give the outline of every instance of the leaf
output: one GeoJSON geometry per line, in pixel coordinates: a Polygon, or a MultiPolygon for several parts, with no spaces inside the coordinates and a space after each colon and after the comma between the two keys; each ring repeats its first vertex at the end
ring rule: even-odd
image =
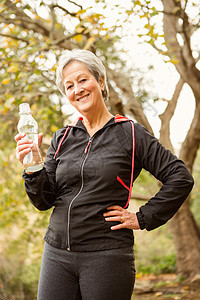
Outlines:
{"type": "Polygon", "coordinates": [[[79,10],[77,13],[76,11],[76,16],[78,17],[82,14],[83,14],[88,10],[84,9],[79,10]]]}
{"type": "Polygon", "coordinates": [[[83,35],[79,34],[73,37],[73,38],[79,42],[83,41],[82,40],[82,36],[83,35]]]}
{"type": "Polygon", "coordinates": [[[41,75],[41,71],[37,69],[38,70],[34,70],[34,73],[37,75],[41,75]]]}
{"type": "Polygon", "coordinates": [[[82,33],[85,29],[85,27],[80,26],[76,28],[76,32],[78,33],[82,33]]]}
{"type": "Polygon", "coordinates": [[[6,100],[5,105],[6,107],[10,108],[11,104],[15,101],[15,97],[12,96],[10,97],[6,100]]]}
{"type": "Polygon", "coordinates": [[[6,85],[10,82],[11,78],[6,78],[2,80],[2,84],[6,85]]]}
{"type": "Polygon", "coordinates": [[[146,18],[150,15],[147,13],[143,15],[138,16],[141,18],[139,19],[146,18]]]}
{"type": "Polygon", "coordinates": [[[24,7],[24,9],[31,10],[31,6],[28,4],[27,3],[24,7]]]}
{"type": "Polygon", "coordinates": [[[53,124],[51,127],[51,131],[54,132],[55,132],[60,128],[58,127],[57,126],[53,124]]]}
{"type": "Polygon", "coordinates": [[[88,50],[90,47],[95,41],[96,40],[95,37],[90,37],[87,41],[85,46],[84,49],[88,50]]]}
{"type": "Polygon", "coordinates": [[[12,73],[13,71],[13,73],[18,71],[18,65],[11,65],[7,70],[7,72],[12,73]]]}
{"type": "Polygon", "coordinates": [[[179,60],[177,59],[170,59],[169,62],[171,62],[173,64],[178,64],[179,62],[179,60]]]}
{"type": "Polygon", "coordinates": [[[27,56],[27,54],[25,54],[20,57],[20,61],[23,61],[27,56]]]}
{"type": "Polygon", "coordinates": [[[4,106],[3,114],[6,114],[8,110],[8,107],[4,106]]]}

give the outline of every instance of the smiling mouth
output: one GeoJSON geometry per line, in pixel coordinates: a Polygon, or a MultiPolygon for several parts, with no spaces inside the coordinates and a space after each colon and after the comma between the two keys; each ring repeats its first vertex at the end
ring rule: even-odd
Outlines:
{"type": "Polygon", "coordinates": [[[82,102],[86,100],[90,94],[88,94],[78,99],[77,100],[77,101],[82,102]]]}

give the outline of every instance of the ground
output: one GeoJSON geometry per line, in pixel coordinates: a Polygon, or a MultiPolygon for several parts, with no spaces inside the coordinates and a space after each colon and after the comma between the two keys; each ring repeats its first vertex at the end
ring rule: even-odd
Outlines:
{"type": "Polygon", "coordinates": [[[156,300],[154,299],[163,300],[200,300],[200,284],[196,284],[195,286],[191,286],[187,285],[184,281],[177,280],[176,274],[165,274],[157,276],[153,275],[142,276],[136,279],[135,288],[134,294],[132,298],[134,300],[156,300]]]}

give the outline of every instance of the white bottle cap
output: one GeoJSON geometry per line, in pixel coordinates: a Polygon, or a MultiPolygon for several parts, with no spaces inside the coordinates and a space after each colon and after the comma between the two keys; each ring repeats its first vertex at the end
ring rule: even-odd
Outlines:
{"type": "Polygon", "coordinates": [[[23,113],[28,114],[31,112],[30,107],[31,106],[27,103],[23,103],[19,105],[19,115],[21,114],[25,114],[23,113]]]}

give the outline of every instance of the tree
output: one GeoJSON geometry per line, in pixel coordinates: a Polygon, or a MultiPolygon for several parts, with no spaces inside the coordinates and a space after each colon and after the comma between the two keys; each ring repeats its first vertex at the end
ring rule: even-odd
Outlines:
{"type": "MultiPolygon", "coordinates": [[[[39,125],[47,135],[63,125],[67,117],[63,112],[64,103],[55,86],[55,72],[56,60],[64,49],[83,48],[97,53],[102,59],[106,65],[109,82],[110,98],[108,105],[112,113],[128,114],[132,116],[153,134],[153,131],[143,110],[142,103],[134,96],[131,78],[127,75],[125,62],[121,60],[114,45],[117,38],[116,29],[119,30],[121,25],[116,19],[116,24],[107,28],[103,12],[107,5],[106,1],[96,1],[96,11],[91,7],[84,7],[77,2],[68,0],[61,6],[58,1],[47,2],[42,1],[26,3],[20,0],[2,0],[0,4],[1,11],[0,24],[1,59],[0,86],[2,93],[0,97],[0,109],[2,113],[1,121],[5,124],[5,128],[0,128],[2,137],[6,138],[7,134],[14,135],[16,131],[16,124],[18,119],[16,109],[18,104],[26,101],[30,103],[33,113],[40,116],[39,125]],[[114,62],[115,68],[111,67],[114,62]],[[97,8],[101,13],[97,13],[97,8]],[[49,122],[44,122],[47,118],[49,122]]],[[[118,10],[118,4],[112,4],[116,14],[123,11],[128,21],[128,17],[135,13],[146,20],[145,29],[147,33],[141,36],[171,63],[173,63],[180,75],[180,79],[175,89],[174,94],[165,111],[160,117],[162,122],[160,133],[160,140],[165,146],[173,151],[170,139],[170,132],[169,127],[183,84],[187,83],[191,88],[194,94],[196,102],[196,107],[192,123],[180,152],[180,158],[184,160],[191,172],[192,170],[200,140],[200,125],[198,121],[200,112],[199,95],[200,84],[199,73],[191,46],[191,36],[199,27],[199,21],[193,21],[189,18],[187,10],[189,3],[198,9],[198,2],[173,0],[157,0],[162,5],[161,9],[152,5],[151,1],[136,1],[130,2],[130,8],[118,10]],[[156,16],[162,14],[163,28],[156,27],[156,16]],[[182,42],[178,42],[177,35],[182,36],[182,42]]],[[[188,199],[174,218],[172,226],[177,255],[177,267],[178,273],[184,275],[188,278],[193,278],[200,273],[200,237],[199,230],[190,211],[188,199]],[[192,234],[193,240],[189,239],[192,234]]],[[[4,143],[4,148],[8,145],[4,143]]]]}
{"type": "MultiPolygon", "coordinates": [[[[145,30],[147,30],[147,34],[141,36],[145,37],[147,42],[168,61],[174,64],[177,71],[181,76],[175,88],[173,97],[168,103],[165,111],[160,117],[161,121],[160,138],[161,143],[173,152],[173,147],[170,140],[170,121],[174,113],[178,99],[184,83],[189,85],[193,93],[195,100],[195,110],[193,119],[190,128],[182,145],[179,156],[186,164],[189,170],[192,172],[195,159],[199,148],[200,140],[200,71],[197,64],[200,57],[195,54],[200,51],[192,41],[193,36],[200,32],[200,7],[198,1],[162,0],[157,2],[158,5],[163,4],[161,9],[157,8],[149,1],[134,1],[133,13],[138,12],[141,18],[146,18],[145,30]],[[160,29],[154,18],[162,13],[163,32],[159,33],[160,29]],[[193,8],[193,16],[190,10],[193,8]]],[[[178,273],[193,281],[199,280],[200,270],[200,231],[190,210],[189,197],[173,219],[170,226],[173,234],[176,249],[177,267],[178,273]]]]}

